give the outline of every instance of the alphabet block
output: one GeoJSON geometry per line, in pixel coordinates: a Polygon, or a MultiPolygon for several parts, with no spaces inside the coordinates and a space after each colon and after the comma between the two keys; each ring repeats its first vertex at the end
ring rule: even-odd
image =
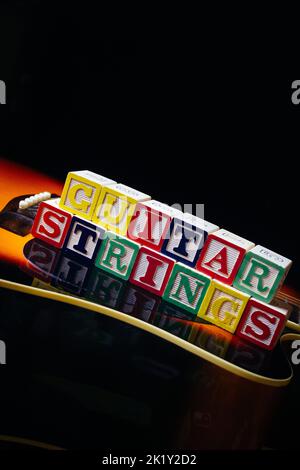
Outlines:
{"type": "Polygon", "coordinates": [[[239,268],[246,253],[248,251],[255,246],[253,243],[226,230],[222,229],[208,235],[205,245],[202,250],[195,269],[197,269],[226,284],[232,284],[239,268]]]}
{"type": "Polygon", "coordinates": [[[170,236],[164,241],[161,252],[167,256],[185,264],[191,267],[195,267],[207,237],[209,233],[211,233],[219,229],[219,227],[204,220],[190,214],[185,213],[180,217],[175,217],[172,221],[170,228],[170,236]]]}
{"type": "Polygon", "coordinates": [[[154,200],[147,201],[137,204],[134,214],[129,224],[127,236],[131,239],[154,250],[161,251],[162,245],[168,234],[171,222],[176,215],[180,217],[182,213],[176,209],[154,200]]]}
{"type": "Polygon", "coordinates": [[[236,332],[238,336],[266,350],[272,350],[275,346],[284,328],[288,315],[288,309],[285,309],[269,305],[252,298],[249,301],[236,332]]]}
{"type": "Polygon", "coordinates": [[[31,232],[33,236],[42,240],[58,248],[62,247],[66,238],[72,219],[72,215],[68,212],[59,208],[58,203],[59,199],[52,199],[50,200],[41,202],[32,227],[31,232]]]}
{"type": "Polygon", "coordinates": [[[95,259],[100,247],[101,243],[105,236],[106,232],[104,229],[86,221],[74,215],[64,245],[64,251],[69,255],[76,257],[83,262],[92,263],[95,259]]]}
{"type": "Polygon", "coordinates": [[[205,297],[201,305],[198,315],[199,317],[220,327],[234,334],[247,303],[250,297],[246,294],[243,293],[216,280],[212,280],[205,297]]]}
{"type": "Polygon", "coordinates": [[[108,230],[124,236],[127,234],[128,227],[137,203],[143,201],[149,200],[150,196],[122,184],[116,184],[104,187],[100,195],[93,217],[93,222],[108,230]]]}
{"type": "Polygon", "coordinates": [[[233,285],[238,289],[249,294],[259,300],[270,303],[283,282],[292,264],[292,261],[274,252],[259,245],[257,245],[246,254],[235,279],[233,285]]]}
{"type": "Polygon", "coordinates": [[[107,232],[107,235],[104,241],[103,241],[95,262],[95,266],[115,275],[120,278],[127,280],[130,275],[139,250],[140,245],[124,237],[118,236],[112,232],[107,232]]]}
{"type": "Polygon", "coordinates": [[[87,170],[80,171],[73,171],[68,173],[59,204],[61,208],[66,210],[85,219],[90,220],[92,219],[93,213],[103,187],[115,183],[115,181],[87,170]]]}
{"type": "Polygon", "coordinates": [[[192,314],[197,315],[201,304],[211,281],[211,278],[199,272],[180,263],[176,263],[174,267],[164,293],[163,295],[163,299],[173,304],[186,310],[192,314]]]}
{"type": "Polygon", "coordinates": [[[174,265],[174,261],[167,257],[157,252],[146,247],[141,247],[132,272],[130,278],[130,282],[143,288],[159,296],[163,294],[165,288],[170,276],[172,269],[174,265]]]}

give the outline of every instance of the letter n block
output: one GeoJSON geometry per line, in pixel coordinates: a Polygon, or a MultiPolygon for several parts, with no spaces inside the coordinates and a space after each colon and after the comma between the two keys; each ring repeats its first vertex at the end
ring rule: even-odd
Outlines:
{"type": "Polygon", "coordinates": [[[61,208],[66,210],[85,219],[90,220],[92,219],[93,213],[101,192],[104,185],[106,186],[115,183],[115,181],[87,170],[83,170],[81,171],[77,171],[69,172],[67,176],[59,204],[61,208]]]}
{"type": "Polygon", "coordinates": [[[232,284],[239,268],[246,253],[248,251],[255,246],[253,243],[226,230],[222,229],[208,235],[205,245],[202,250],[200,257],[196,266],[196,269],[226,284],[232,284]]]}
{"type": "Polygon", "coordinates": [[[74,216],[71,223],[64,245],[64,250],[67,254],[77,258],[83,262],[89,263],[93,263],[98,253],[101,243],[105,236],[106,232],[105,230],[91,223],[76,216],[74,216]]]}
{"type": "Polygon", "coordinates": [[[201,304],[211,281],[211,278],[199,272],[180,263],[176,263],[173,269],[165,291],[163,295],[163,299],[177,306],[182,308],[192,314],[197,315],[201,304]]]}
{"type": "Polygon", "coordinates": [[[130,282],[147,290],[159,296],[162,296],[174,265],[174,261],[167,257],[157,252],[146,247],[141,247],[130,278],[130,282]]]}
{"type": "Polygon", "coordinates": [[[198,315],[199,317],[220,327],[234,334],[247,303],[250,297],[234,288],[226,285],[216,280],[212,280],[201,306],[198,315]]]}
{"type": "Polygon", "coordinates": [[[139,250],[140,245],[124,237],[118,236],[112,232],[107,232],[106,237],[103,241],[95,262],[95,266],[112,274],[120,278],[127,280],[130,275],[139,250]]]}
{"type": "Polygon", "coordinates": [[[281,308],[266,304],[255,299],[251,298],[248,303],[240,323],[236,332],[238,336],[266,350],[272,350],[275,346],[285,326],[288,315],[288,309],[281,308]]]}
{"type": "Polygon", "coordinates": [[[209,233],[211,233],[219,229],[219,227],[195,216],[186,213],[173,219],[170,228],[170,232],[162,247],[161,252],[167,256],[177,261],[185,264],[191,267],[195,267],[207,237],[209,233]]]}
{"type": "Polygon", "coordinates": [[[58,207],[58,199],[52,199],[47,201],[41,202],[33,224],[31,232],[33,236],[40,239],[57,248],[61,248],[65,242],[72,219],[72,215],[68,212],[58,207]]]}
{"type": "Polygon", "coordinates": [[[259,300],[270,303],[283,282],[292,264],[292,261],[278,254],[259,245],[258,245],[247,253],[238,272],[233,285],[238,289],[249,294],[259,300]]]}
{"type": "Polygon", "coordinates": [[[137,203],[151,199],[150,196],[122,184],[116,184],[106,187],[104,187],[101,193],[94,213],[93,220],[94,223],[101,226],[107,230],[117,233],[119,235],[126,236],[129,224],[134,212],[137,203]]]}

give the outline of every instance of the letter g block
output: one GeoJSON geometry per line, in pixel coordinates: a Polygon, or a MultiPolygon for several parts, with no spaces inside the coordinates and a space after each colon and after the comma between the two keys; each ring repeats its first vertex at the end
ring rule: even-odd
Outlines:
{"type": "Polygon", "coordinates": [[[87,220],[91,220],[94,212],[95,207],[103,187],[114,183],[116,182],[112,180],[87,170],[83,170],[81,171],[69,172],[66,179],[59,205],[62,208],[87,220]]]}

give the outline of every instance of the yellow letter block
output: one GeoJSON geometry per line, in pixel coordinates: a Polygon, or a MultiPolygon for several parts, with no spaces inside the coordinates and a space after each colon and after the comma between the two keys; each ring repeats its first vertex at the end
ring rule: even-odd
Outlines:
{"type": "Polygon", "coordinates": [[[234,334],[250,296],[241,292],[236,289],[223,284],[223,283],[213,280],[210,285],[199,311],[198,316],[234,334]]]}
{"type": "Polygon", "coordinates": [[[90,171],[84,169],[83,171],[69,172],[67,176],[60,201],[59,206],[67,211],[80,216],[85,219],[91,220],[98,200],[103,187],[115,183],[114,181],[90,171]]]}
{"type": "Polygon", "coordinates": [[[137,203],[151,199],[149,196],[136,190],[122,184],[118,184],[104,187],[101,193],[92,219],[94,223],[118,234],[125,236],[137,203]]]}

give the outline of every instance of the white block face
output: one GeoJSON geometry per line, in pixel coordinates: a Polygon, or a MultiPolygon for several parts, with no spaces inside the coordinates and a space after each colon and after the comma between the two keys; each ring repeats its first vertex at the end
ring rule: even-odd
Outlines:
{"type": "MultiPolygon", "coordinates": [[[[265,267],[269,271],[268,275],[263,277],[263,286],[265,290],[263,293],[258,287],[259,287],[260,280],[259,276],[262,275],[264,272],[263,268],[258,267],[256,270],[256,273],[258,276],[253,276],[251,280],[251,291],[256,294],[263,298],[268,299],[269,295],[270,295],[270,291],[274,285],[279,275],[281,275],[280,271],[274,267],[269,264],[259,260],[259,264],[265,267]]],[[[246,280],[249,273],[252,268],[252,263],[250,259],[245,269],[241,280],[240,281],[241,286],[245,285],[246,288],[249,288],[248,284],[244,284],[243,280],[246,280]]],[[[256,261],[256,259],[253,260],[256,261]]]]}
{"type": "Polygon", "coordinates": [[[203,230],[209,234],[214,232],[218,230],[219,228],[218,226],[209,222],[205,220],[188,213],[184,213],[183,221],[187,223],[203,230]]]}
{"type": "Polygon", "coordinates": [[[145,206],[150,206],[146,203],[144,203],[139,206],[139,214],[132,225],[131,224],[129,228],[130,232],[130,236],[134,238],[138,238],[145,231],[146,235],[145,240],[149,241],[150,236],[152,239],[151,243],[156,246],[158,246],[165,231],[169,222],[169,216],[166,215],[160,212],[160,217],[158,218],[157,214],[148,213],[148,212],[145,206]],[[151,226],[151,234],[147,232],[150,231],[151,226]]]}
{"type": "Polygon", "coordinates": [[[88,170],[80,170],[82,171],[78,171],[70,172],[74,177],[76,180],[76,175],[80,176],[95,183],[102,185],[100,186],[107,185],[115,184],[117,183],[113,180],[88,170]]]}
{"type": "Polygon", "coordinates": [[[119,197],[115,197],[113,205],[110,204],[110,194],[106,193],[104,197],[103,201],[96,211],[96,214],[99,220],[99,222],[106,226],[107,224],[107,228],[111,230],[115,229],[117,233],[123,234],[125,235],[127,231],[128,218],[133,211],[135,204],[127,200],[125,201],[119,197]],[[107,207],[109,207],[109,219],[108,221],[107,214],[107,207]]]}
{"type": "MultiPolygon", "coordinates": [[[[196,278],[184,272],[178,272],[174,281],[172,288],[170,292],[171,299],[177,292],[179,287],[182,282],[182,278],[187,278],[191,291],[193,295],[193,299],[192,304],[189,300],[185,290],[183,287],[180,290],[179,295],[181,303],[189,307],[195,308],[197,305],[202,294],[205,285],[204,281],[203,283],[196,278]]],[[[177,297],[176,300],[180,300],[177,297]]]]}
{"type": "MultiPolygon", "coordinates": [[[[112,269],[117,273],[124,275],[122,276],[126,276],[133,257],[135,253],[135,250],[131,247],[121,244],[121,248],[125,250],[125,254],[122,258],[121,262],[122,266],[126,266],[126,269],[125,269],[120,273],[118,267],[118,258],[117,256],[120,250],[116,247],[114,251],[116,255],[109,258],[110,269],[112,269]]],[[[100,265],[104,265],[103,260],[106,260],[108,254],[110,250],[111,244],[111,243],[110,239],[108,239],[103,253],[101,257],[100,264],[100,265]]]]}
{"type": "Polygon", "coordinates": [[[277,265],[281,267],[287,272],[290,268],[292,264],[292,261],[270,250],[259,245],[258,245],[250,251],[255,254],[256,254],[277,265]]]}
{"type": "Polygon", "coordinates": [[[240,251],[231,247],[220,241],[213,238],[206,242],[208,247],[203,258],[201,262],[201,266],[210,270],[221,276],[225,279],[229,278],[236,265],[237,262],[240,255],[240,251]],[[227,273],[223,271],[223,264],[217,261],[218,255],[224,248],[226,249],[227,273]],[[216,260],[212,261],[215,258],[217,258],[216,260]],[[210,265],[206,265],[207,262],[210,265]]]}
{"type": "Polygon", "coordinates": [[[175,219],[173,229],[168,242],[165,247],[166,253],[168,256],[168,253],[180,258],[191,263],[194,263],[195,258],[199,249],[203,248],[204,238],[204,232],[197,232],[186,227],[186,228],[182,226],[182,222],[175,219]],[[182,230],[187,230],[187,235],[190,231],[193,232],[193,237],[188,242],[185,249],[187,256],[177,252],[176,249],[179,247],[182,240],[182,230]]]}
{"type": "Polygon", "coordinates": [[[244,301],[235,296],[233,288],[232,290],[232,294],[225,292],[216,288],[210,301],[206,312],[205,317],[213,323],[215,323],[216,320],[212,310],[212,307],[218,299],[225,297],[228,299],[226,302],[222,303],[221,308],[218,309],[218,321],[223,322],[227,315],[228,310],[233,317],[230,322],[230,326],[234,326],[239,316],[239,312],[244,303],[244,301]],[[238,305],[238,308],[232,310],[231,300],[238,305]]]}
{"type": "Polygon", "coordinates": [[[121,195],[125,196],[130,199],[135,201],[136,202],[140,202],[149,200],[151,197],[139,191],[125,185],[121,184],[115,184],[117,185],[112,185],[111,188],[115,191],[119,192],[121,195]]]}
{"type": "Polygon", "coordinates": [[[78,206],[86,207],[86,210],[83,210],[84,213],[88,213],[90,205],[93,203],[97,189],[95,186],[88,182],[83,183],[77,179],[72,175],[69,185],[66,197],[63,205],[70,208],[74,208],[74,204],[73,193],[71,199],[70,194],[70,190],[78,185],[75,195],[75,201],[78,206]]]}
{"type": "Polygon", "coordinates": [[[83,234],[86,229],[91,229],[82,222],[76,220],[73,225],[70,231],[69,230],[68,238],[66,243],[65,248],[74,252],[89,259],[92,259],[95,253],[99,240],[101,239],[102,231],[96,229],[88,236],[84,245],[85,253],[80,250],[76,248],[80,241],[83,234]]]}
{"type": "MultiPolygon", "coordinates": [[[[141,284],[145,284],[146,287],[148,285],[140,280],[145,276],[148,269],[149,265],[148,257],[152,256],[148,253],[142,253],[139,259],[138,263],[137,268],[134,274],[133,279],[140,282],[141,284]]],[[[154,288],[159,291],[163,284],[169,265],[170,264],[162,262],[156,269],[155,273],[152,279],[155,285],[154,288]]],[[[156,260],[155,256],[152,257],[156,260]]]]}
{"type": "Polygon", "coordinates": [[[182,218],[183,214],[182,212],[177,209],[155,200],[149,200],[151,201],[147,201],[143,204],[158,211],[169,216],[170,217],[177,217],[175,216],[182,218]]]}
{"type": "Polygon", "coordinates": [[[60,244],[64,236],[64,230],[68,221],[70,214],[63,215],[59,212],[55,213],[55,209],[57,206],[57,202],[53,202],[47,201],[47,204],[43,205],[41,210],[41,214],[38,226],[36,229],[36,234],[46,238],[47,236],[45,233],[44,229],[51,234],[55,233],[52,223],[53,224],[58,227],[59,227],[59,231],[57,231],[57,236],[49,236],[49,240],[53,241],[60,244]],[[50,224],[45,220],[45,216],[47,213],[47,219],[50,219],[50,224]]]}
{"type": "Polygon", "coordinates": [[[254,247],[255,245],[254,243],[247,240],[243,238],[224,229],[221,229],[214,232],[214,235],[239,247],[247,251],[248,251],[254,247]]]}

